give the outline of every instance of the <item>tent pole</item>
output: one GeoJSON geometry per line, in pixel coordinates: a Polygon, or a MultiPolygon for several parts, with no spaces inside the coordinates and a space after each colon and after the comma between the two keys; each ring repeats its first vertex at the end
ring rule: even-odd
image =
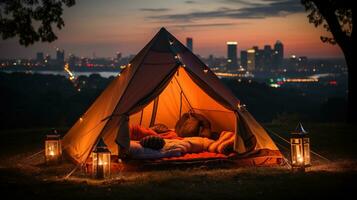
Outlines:
{"type": "Polygon", "coordinates": [[[141,112],[140,121],[140,123],[139,123],[141,127],[143,117],[144,107],[141,112]]]}
{"type": "Polygon", "coordinates": [[[193,108],[186,95],[183,91],[181,86],[176,77],[174,77],[183,95],[188,103],[191,110],[193,110],[193,108]]]}
{"type": "Polygon", "coordinates": [[[182,112],[182,99],[183,93],[181,90],[180,95],[180,103],[179,116],[179,120],[181,118],[182,112]]]}
{"type": "Polygon", "coordinates": [[[152,114],[150,124],[149,128],[150,127],[152,127],[155,123],[156,116],[158,107],[159,97],[158,95],[154,100],[154,102],[152,114]]]}

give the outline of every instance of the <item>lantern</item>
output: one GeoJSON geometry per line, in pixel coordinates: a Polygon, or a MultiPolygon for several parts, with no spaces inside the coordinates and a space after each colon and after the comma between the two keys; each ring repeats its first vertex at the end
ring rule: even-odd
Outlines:
{"type": "Polygon", "coordinates": [[[292,169],[295,170],[300,170],[305,171],[305,168],[310,166],[310,140],[308,136],[308,132],[304,129],[301,123],[299,123],[297,127],[293,133],[292,132],[290,140],[291,146],[291,159],[292,169]]]}
{"type": "Polygon", "coordinates": [[[101,138],[97,144],[93,152],[92,153],[92,169],[93,177],[97,179],[102,179],[110,177],[111,156],[111,152],[109,150],[107,146],[104,142],[102,138],[101,138]]]}
{"type": "Polygon", "coordinates": [[[47,164],[56,163],[58,163],[62,158],[61,138],[59,134],[58,135],[56,130],[53,130],[53,134],[49,135],[46,135],[45,144],[45,159],[47,164]]]}

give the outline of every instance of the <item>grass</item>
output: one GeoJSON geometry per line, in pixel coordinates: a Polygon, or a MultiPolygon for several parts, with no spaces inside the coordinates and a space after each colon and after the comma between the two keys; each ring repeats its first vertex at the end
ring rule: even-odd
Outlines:
{"type": "MultiPolygon", "coordinates": [[[[328,158],[333,161],[337,161],[347,159],[357,159],[357,150],[355,146],[357,142],[357,137],[356,133],[357,128],[351,124],[319,123],[307,123],[303,126],[309,133],[310,141],[311,145],[311,149],[328,158]]],[[[296,124],[288,124],[282,125],[266,124],[265,127],[269,130],[271,130],[277,133],[286,139],[288,139],[291,131],[295,129],[296,124]]],[[[277,143],[286,145],[282,140],[271,134],[272,137],[277,143]]]]}
{"type": "MultiPolygon", "coordinates": [[[[42,141],[45,134],[50,129],[6,131],[0,132],[0,136],[4,139],[0,141],[1,150],[0,157],[3,161],[0,165],[0,186],[3,197],[30,199],[121,199],[275,199],[287,198],[291,199],[322,198],[331,198],[346,199],[354,193],[355,187],[354,183],[357,177],[356,158],[357,151],[354,147],[357,137],[354,133],[353,126],[342,124],[306,124],[305,128],[309,130],[313,149],[332,160],[332,163],[319,163],[315,161],[315,165],[306,173],[293,173],[284,167],[270,168],[246,168],[224,169],[210,169],[203,167],[175,170],[137,172],[126,172],[106,181],[97,181],[79,176],[74,176],[67,180],[60,179],[74,166],[66,163],[59,167],[48,167],[41,165],[29,165],[26,161],[22,162],[23,158],[42,147],[42,141]]],[[[284,137],[288,138],[288,131],[296,127],[288,125],[284,126],[267,124],[268,129],[281,134],[284,137]]]]}

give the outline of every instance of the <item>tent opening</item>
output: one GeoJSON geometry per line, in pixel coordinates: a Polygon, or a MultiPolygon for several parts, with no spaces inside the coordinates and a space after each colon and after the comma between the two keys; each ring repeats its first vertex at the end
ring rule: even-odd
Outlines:
{"type": "Polygon", "coordinates": [[[170,128],[174,129],[177,122],[184,113],[188,112],[192,112],[204,115],[211,123],[212,131],[217,132],[224,131],[235,131],[235,122],[236,118],[234,112],[225,108],[219,103],[212,98],[195,83],[183,67],[179,67],[177,73],[175,74],[161,94],[140,111],[130,116],[129,123],[132,125],[140,125],[144,127],[148,127],[159,123],[164,124],[170,128]]]}

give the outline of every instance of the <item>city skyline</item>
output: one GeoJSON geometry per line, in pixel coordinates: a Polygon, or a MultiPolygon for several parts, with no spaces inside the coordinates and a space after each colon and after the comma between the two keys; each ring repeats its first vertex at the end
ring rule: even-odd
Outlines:
{"type": "Polygon", "coordinates": [[[281,40],[285,46],[286,58],[293,54],[302,55],[314,58],[340,58],[344,56],[338,46],[321,43],[320,36],[329,34],[309,24],[304,9],[299,0],[265,1],[258,0],[249,2],[229,0],[215,1],[208,0],[204,1],[199,0],[175,2],[158,0],[149,2],[136,0],[127,2],[121,1],[106,1],[106,3],[98,4],[94,0],[84,1],[78,1],[74,7],[65,9],[64,16],[66,25],[63,30],[57,31],[59,39],[52,43],[39,43],[27,48],[21,47],[15,39],[0,41],[0,58],[32,58],[36,52],[46,52],[53,54],[56,48],[66,49],[66,56],[71,53],[81,57],[91,57],[94,53],[99,57],[112,57],[115,52],[120,51],[125,55],[136,54],[140,49],[161,26],[165,27],[184,44],[187,37],[193,38],[195,53],[205,57],[211,54],[218,56],[226,56],[226,41],[237,41],[240,49],[248,49],[254,46],[262,47],[267,44],[273,45],[276,40],[281,40]],[[258,13],[261,9],[265,13],[258,13]]]}

